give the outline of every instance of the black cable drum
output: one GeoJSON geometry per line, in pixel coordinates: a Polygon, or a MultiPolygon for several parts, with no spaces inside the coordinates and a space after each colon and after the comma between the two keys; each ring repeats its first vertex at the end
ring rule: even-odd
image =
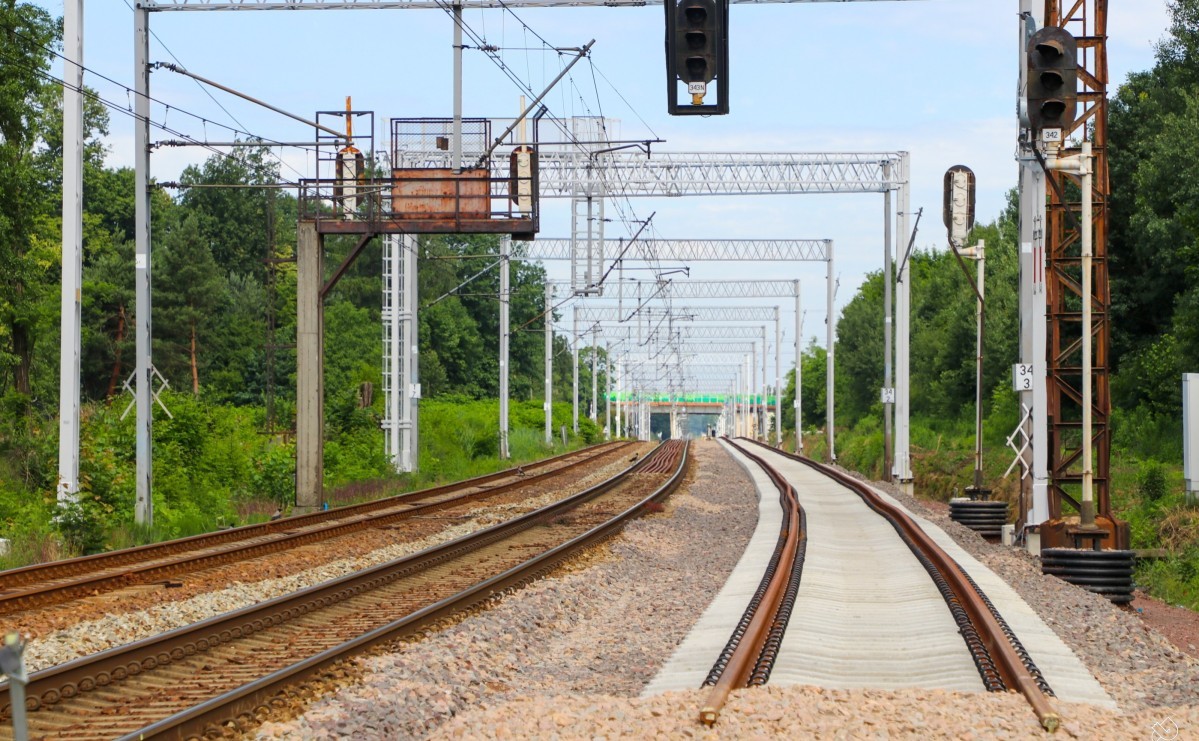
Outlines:
{"type": "Polygon", "coordinates": [[[1043,574],[1050,574],[1095,593],[1103,595],[1115,604],[1126,604],[1132,601],[1134,585],[1132,577],[1136,554],[1130,550],[1104,550],[1100,551],[1085,549],[1048,548],[1041,551],[1042,569],[1043,574]]]}
{"type": "Polygon", "coordinates": [[[963,499],[950,500],[950,519],[977,532],[985,537],[1000,537],[1003,525],[1007,522],[1007,503],[1002,501],[990,501],[963,499]]]}

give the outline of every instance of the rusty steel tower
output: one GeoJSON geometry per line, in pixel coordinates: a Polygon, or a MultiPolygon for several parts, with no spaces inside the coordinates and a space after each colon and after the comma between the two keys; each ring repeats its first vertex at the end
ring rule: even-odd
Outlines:
{"type": "Polygon", "coordinates": [[[1127,548],[1127,525],[1114,520],[1111,510],[1110,485],[1111,413],[1110,378],[1110,301],[1107,244],[1110,185],[1107,144],[1107,0],[1045,0],[1045,25],[1067,29],[1077,39],[1080,114],[1063,138],[1068,142],[1062,154],[1078,154],[1081,141],[1089,141],[1095,159],[1092,192],[1093,248],[1091,304],[1092,326],[1085,328],[1082,321],[1081,196],[1078,176],[1059,171],[1049,174],[1045,232],[1049,455],[1049,520],[1042,528],[1042,546],[1071,545],[1069,512],[1063,514],[1063,502],[1079,511],[1084,445],[1091,444],[1095,454],[1093,475],[1097,523],[1110,534],[1103,541],[1106,547],[1127,548]],[[1082,440],[1082,339],[1085,331],[1090,331],[1093,345],[1092,382],[1092,440],[1082,440]]]}

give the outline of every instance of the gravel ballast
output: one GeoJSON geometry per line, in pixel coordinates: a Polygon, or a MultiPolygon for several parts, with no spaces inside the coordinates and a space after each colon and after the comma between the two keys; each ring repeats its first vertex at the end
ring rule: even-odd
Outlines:
{"type": "MultiPolygon", "coordinates": [[[[411,537],[414,527],[407,528],[404,538],[389,530],[365,531],[286,552],[264,556],[249,562],[210,570],[202,577],[185,577],[190,584],[186,594],[149,585],[41,610],[15,617],[13,627],[30,636],[25,652],[26,669],[35,671],[148,637],[322,583],[405,556],[510,519],[557,501],[568,492],[579,491],[609,478],[630,465],[629,453],[597,468],[575,475],[569,483],[560,483],[545,491],[539,483],[535,494],[504,497],[513,500],[466,507],[472,514],[451,524],[419,529],[427,535],[411,537]]],[[[639,456],[654,447],[648,444],[636,452],[639,456]]]]}
{"type": "Polygon", "coordinates": [[[475,614],[419,642],[361,660],[361,682],[315,704],[299,719],[263,724],[258,736],[269,738],[409,738],[426,736],[452,717],[478,707],[533,696],[548,698],[564,694],[635,696],[656,673],[722,585],[742,553],[756,523],[756,491],[740,467],[712,443],[693,446],[694,465],[690,486],[667,499],[665,511],[633,521],[608,546],[562,571],[496,601],[490,609],[475,614]]]}
{"type": "MultiPolygon", "coordinates": [[[[314,703],[298,718],[281,718],[260,727],[260,738],[619,738],[748,738],[773,736],[836,738],[1029,738],[1042,733],[1025,701],[1020,696],[926,691],[831,690],[807,686],[754,688],[735,692],[715,728],[704,728],[695,720],[705,692],[675,692],[644,699],[636,697],[705,608],[737,560],[754,526],[755,494],[741,469],[712,442],[693,445],[696,467],[691,488],[673,495],[665,512],[632,523],[602,551],[499,601],[424,639],[359,661],[360,681],[314,703]]],[[[882,486],[907,507],[941,527],[1012,586],[1086,664],[1120,706],[1121,714],[1085,706],[1059,705],[1064,721],[1059,738],[1199,738],[1199,663],[1142,623],[1135,613],[1119,610],[1102,598],[1040,573],[1039,562],[1024,552],[991,544],[919,501],[882,486]]]]}
{"type": "MultiPolygon", "coordinates": [[[[1146,626],[1134,611],[1119,609],[1104,598],[1056,578],[1041,574],[1040,561],[1024,550],[987,543],[976,533],[949,519],[947,511],[924,506],[919,500],[901,493],[897,487],[871,482],[909,508],[945,531],[967,551],[1003,579],[1032,607],[1083,662],[1124,712],[1134,712],[1144,709],[1199,704],[1199,661],[1180,649],[1164,636],[1146,626]]],[[[1193,726],[1193,731],[1199,738],[1199,726],[1193,726]]]]}

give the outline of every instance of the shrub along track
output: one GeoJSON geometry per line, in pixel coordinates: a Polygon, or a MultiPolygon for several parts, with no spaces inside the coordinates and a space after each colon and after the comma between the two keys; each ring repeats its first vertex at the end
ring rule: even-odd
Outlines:
{"type": "Polygon", "coordinates": [[[613,442],[557,456],[519,467],[471,479],[360,504],[129,549],[46,563],[0,572],[0,615],[63,603],[70,600],[137,585],[159,582],[175,587],[170,578],[184,573],[192,576],[205,569],[227,565],[372,528],[385,527],[405,519],[423,518],[456,506],[492,499],[553,481],[561,476],[617,459],[635,443],[613,442]]]}
{"type": "Polygon", "coordinates": [[[833,468],[755,441],[750,441],[772,453],[800,462],[857,494],[869,508],[887,520],[929,573],[953,615],[986,688],[995,692],[1015,691],[1021,693],[1032,708],[1042,726],[1052,733],[1058,726],[1061,719],[1049,700],[1053,693],[1028,654],[990,601],[973,580],[911,517],[861,482],[833,468]]]}
{"type": "MultiPolygon", "coordinates": [[[[27,703],[32,734],[57,738],[188,737],[219,731],[224,723],[247,728],[285,685],[303,680],[340,659],[381,642],[418,632],[421,627],[535,578],[583,548],[613,536],[624,522],[642,512],[648,503],[666,498],[682,481],[687,460],[685,444],[671,442],[609,480],[523,516],[424,551],[311,588],[31,675],[27,703]],[[672,473],[645,473],[640,469],[665,457],[673,460],[672,473]]],[[[8,686],[0,684],[0,738],[8,738],[8,686]]]]}

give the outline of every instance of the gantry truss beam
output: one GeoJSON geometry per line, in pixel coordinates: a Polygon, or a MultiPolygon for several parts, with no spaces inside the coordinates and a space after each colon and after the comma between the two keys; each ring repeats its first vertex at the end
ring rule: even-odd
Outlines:
{"type": "Polygon", "coordinates": [[[604,298],[629,300],[646,299],[655,295],[664,298],[689,300],[693,299],[760,298],[795,298],[799,293],[799,283],[795,280],[670,280],[660,283],[653,281],[629,281],[605,283],[604,298]]]}
{"type": "Polygon", "coordinates": [[[638,317],[647,317],[653,319],[665,319],[672,318],[676,321],[738,322],[743,321],[775,321],[779,316],[777,307],[703,307],[699,306],[677,307],[644,307],[639,309],[633,306],[625,308],[614,306],[593,306],[582,304],[575,307],[575,316],[580,321],[592,322],[597,321],[612,321],[621,322],[630,321],[638,317]]]}
{"type": "MultiPolygon", "coordinates": [[[[538,184],[541,197],[575,197],[577,188],[603,181],[606,197],[697,196],[828,193],[880,193],[898,189],[904,182],[899,178],[904,152],[854,153],[688,152],[654,152],[649,156],[639,152],[615,152],[590,159],[575,152],[542,152],[538,156],[538,184]]],[[[405,167],[444,168],[451,166],[449,155],[443,151],[423,152],[399,152],[405,167]]],[[[501,180],[508,177],[509,157],[493,156],[490,165],[492,176],[501,180]]]]}
{"type": "Polygon", "coordinates": [[[661,352],[665,353],[675,350],[688,356],[692,356],[701,353],[726,354],[733,353],[737,354],[752,353],[759,349],[756,342],[673,342],[662,346],[653,346],[649,349],[633,351],[629,354],[635,356],[639,353],[652,352],[661,352]]]}
{"type": "MultiPolygon", "coordinates": [[[[445,9],[451,5],[449,1],[425,0],[143,0],[137,4],[139,8],[155,11],[286,10],[406,9],[445,9]]],[[[660,0],[459,0],[453,4],[465,9],[580,7],[636,7],[661,4],[660,0]]],[[[841,2],[846,0],[729,0],[739,4],[841,2]]],[[[882,1],[876,0],[847,0],[854,1],[882,1]]]]}
{"type": "MultiPolygon", "coordinates": [[[[689,324],[684,326],[677,326],[672,329],[675,337],[686,340],[724,339],[755,339],[761,337],[762,326],[693,326],[689,324]]],[[[637,342],[639,337],[637,328],[623,324],[616,326],[606,326],[601,323],[598,327],[600,339],[607,341],[637,342]]],[[[645,332],[644,337],[640,338],[642,342],[650,342],[670,333],[664,327],[657,330],[645,332]]]]}
{"type": "MultiPolygon", "coordinates": [[[[639,239],[629,249],[625,259],[696,262],[709,261],[765,261],[769,262],[828,261],[832,253],[832,240],[826,239],[639,239]]],[[[516,259],[537,260],[572,260],[572,247],[570,238],[539,238],[516,250],[516,259]]],[[[620,254],[625,240],[611,240],[606,241],[613,258],[620,254]]]]}
{"type": "Polygon", "coordinates": [[[644,359],[648,361],[671,367],[686,366],[697,361],[705,363],[732,364],[744,361],[750,354],[737,351],[722,353],[714,351],[710,352],[699,352],[690,347],[686,350],[672,349],[664,350],[660,356],[653,350],[644,351],[628,355],[633,360],[644,359]]]}

